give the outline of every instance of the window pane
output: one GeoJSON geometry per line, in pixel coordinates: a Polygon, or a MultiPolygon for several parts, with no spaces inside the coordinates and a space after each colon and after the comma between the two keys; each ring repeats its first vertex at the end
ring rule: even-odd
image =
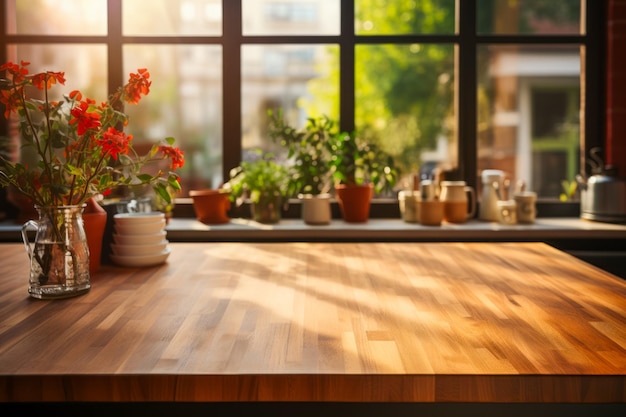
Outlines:
{"type": "MultiPolygon", "coordinates": [[[[86,96],[100,102],[105,100],[108,94],[107,67],[107,51],[105,45],[93,45],[83,44],[79,45],[57,44],[20,44],[16,45],[7,45],[8,55],[8,61],[15,62],[26,61],[31,63],[28,67],[30,73],[36,73],[46,71],[65,72],[65,85],[54,85],[49,91],[49,100],[60,100],[64,94],[68,94],[74,90],[79,90],[86,96]]],[[[37,156],[32,148],[20,146],[19,132],[15,129],[10,129],[8,134],[15,149],[14,156],[26,161],[36,160],[37,156]]],[[[30,89],[30,93],[37,94],[35,89],[30,89]]]]}
{"type": "Polygon", "coordinates": [[[450,34],[455,32],[455,0],[355,0],[355,33],[361,35],[423,34],[450,34]]]}
{"type": "Polygon", "coordinates": [[[340,31],[340,0],[288,0],[274,1],[242,0],[242,29],[244,35],[337,35],[340,31]]]}
{"type": "Polygon", "coordinates": [[[533,34],[550,35],[577,34],[581,33],[581,0],[519,0],[515,1],[505,0],[477,0],[477,29],[480,34],[533,34]]]}
{"type": "MultiPolygon", "coordinates": [[[[454,107],[454,47],[450,45],[435,45],[413,44],[409,45],[359,45],[356,49],[355,77],[356,91],[355,123],[359,133],[376,143],[393,155],[406,179],[421,171],[424,177],[430,176],[433,167],[449,169],[457,166],[456,119],[454,107]]],[[[400,182],[400,186],[411,185],[400,182]]]]}
{"type": "Polygon", "coordinates": [[[7,1],[7,23],[8,33],[13,34],[40,35],[107,35],[107,0],[59,0],[55,1],[45,0],[14,0],[14,6],[11,1],[7,1]],[[15,6],[15,12],[10,10],[15,6]]]}
{"type": "Polygon", "coordinates": [[[179,1],[165,0],[122,0],[123,12],[123,34],[130,35],[177,36],[182,35],[195,36],[218,36],[222,34],[222,0],[183,0],[179,1]]]}
{"type": "Polygon", "coordinates": [[[581,111],[580,102],[580,50],[578,46],[534,46],[502,45],[498,46],[483,46],[479,48],[478,95],[478,169],[502,169],[514,182],[522,180],[540,197],[558,199],[562,191],[562,181],[572,181],[579,170],[580,124],[581,111]]]}
{"type": "Polygon", "coordinates": [[[178,146],[185,152],[185,166],[177,171],[182,176],[183,195],[187,195],[189,189],[218,186],[222,181],[222,47],[210,45],[127,45],[124,49],[124,69],[126,76],[131,72],[136,72],[138,68],[146,68],[150,71],[152,83],[150,93],[136,106],[127,106],[126,110],[131,119],[128,128],[129,133],[133,134],[136,145],[143,143],[147,146],[169,136],[176,137],[178,146]]]}
{"type": "Polygon", "coordinates": [[[242,148],[245,156],[250,149],[259,148],[266,150],[278,151],[267,135],[268,124],[267,111],[281,109],[292,124],[300,127],[304,126],[307,117],[315,117],[323,114],[338,120],[338,47],[329,45],[312,45],[247,45],[242,48],[242,148]]]}

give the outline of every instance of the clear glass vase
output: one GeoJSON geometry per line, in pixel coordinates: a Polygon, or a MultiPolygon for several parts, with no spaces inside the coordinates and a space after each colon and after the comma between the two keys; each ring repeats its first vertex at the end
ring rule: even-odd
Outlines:
{"type": "Polygon", "coordinates": [[[31,220],[25,223],[22,228],[22,236],[30,261],[29,293],[33,298],[44,299],[65,298],[82,294],[90,290],[89,251],[82,216],[84,206],[36,207],[39,216],[37,221],[31,220]],[[29,241],[28,230],[36,230],[33,244],[29,241]]]}

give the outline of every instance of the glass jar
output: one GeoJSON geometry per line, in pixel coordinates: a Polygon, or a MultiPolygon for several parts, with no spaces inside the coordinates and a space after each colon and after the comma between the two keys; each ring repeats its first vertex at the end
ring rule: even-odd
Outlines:
{"type": "Polygon", "coordinates": [[[22,228],[22,236],[30,261],[29,293],[33,298],[44,299],[64,298],[82,294],[90,290],[89,251],[82,216],[84,206],[66,206],[36,207],[39,216],[37,221],[31,220],[25,223],[22,228]],[[32,246],[28,236],[28,230],[35,230],[36,234],[32,246]]]}

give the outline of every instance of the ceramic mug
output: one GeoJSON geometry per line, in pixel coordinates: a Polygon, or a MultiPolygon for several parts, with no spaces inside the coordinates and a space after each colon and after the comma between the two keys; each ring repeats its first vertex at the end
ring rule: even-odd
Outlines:
{"type": "Polygon", "coordinates": [[[517,204],[515,200],[498,200],[497,203],[497,207],[498,223],[503,224],[512,225],[517,223],[517,204]]]}
{"type": "Polygon", "coordinates": [[[420,200],[418,203],[418,209],[419,223],[424,225],[433,226],[437,226],[441,225],[443,218],[444,211],[444,207],[443,202],[437,199],[432,200],[420,200]]]}
{"type": "Polygon", "coordinates": [[[536,215],[536,207],[535,205],[537,197],[536,192],[526,191],[524,192],[515,193],[514,198],[517,205],[516,212],[517,210],[517,221],[521,223],[534,223],[536,215]]]}
{"type": "Polygon", "coordinates": [[[418,191],[399,191],[398,195],[399,207],[402,218],[405,222],[412,223],[419,222],[419,206],[420,196],[418,191]]]}
{"type": "Polygon", "coordinates": [[[443,181],[441,184],[441,199],[444,204],[444,220],[453,223],[462,223],[475,215],[476,209],[476,200],[474,188],[466,185],[466,181],[443,181]]]}

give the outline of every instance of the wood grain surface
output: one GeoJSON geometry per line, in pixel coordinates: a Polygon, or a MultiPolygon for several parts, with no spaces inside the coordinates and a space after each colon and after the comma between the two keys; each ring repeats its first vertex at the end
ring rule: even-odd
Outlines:
{"type": "Polygon", "coordinates": [[[27,295],[28,261],[22,244],[2,244],[0,267],[0,401],[321,401],[452,402],[626,402],[626,282],[542,243],[173,243],[167,264],[133,269],[105,265],[92,279],[92,289],[85,295],[66,300],[44,301],[32,299],[27,295]]]}

